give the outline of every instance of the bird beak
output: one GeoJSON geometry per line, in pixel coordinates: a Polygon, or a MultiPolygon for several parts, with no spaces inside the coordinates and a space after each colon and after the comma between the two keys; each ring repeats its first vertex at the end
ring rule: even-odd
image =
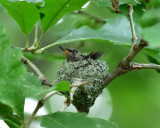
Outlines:
{"type": "Polygon", "coordinates": [[[64,47],[59,46],[59,48],[63,51],[66,56],[68,56],[70,53],[68,50],[63,48],[64,47]]]}
{"type": "Polygon", "coordinates": [[[66,51],[65,50],[63,47],[59,46],[59,47],[62,51],[66,51]]]}

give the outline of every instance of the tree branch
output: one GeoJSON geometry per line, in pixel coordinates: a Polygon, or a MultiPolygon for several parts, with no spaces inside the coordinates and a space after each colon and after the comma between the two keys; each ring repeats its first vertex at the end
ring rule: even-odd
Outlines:
{"type": "Polygon", "coordinates": [[[66,108],[73,102],[70,100],[67,99],[69,98],[66,98],[62,107],[60,111],[62,112],[66,110],[66,108]]]}
{"type": "Polygon", "coordinates": [[[28,64],[35,72],[38,76],[40,81],[41,81],[41,84],[44,85],[50,86],[50,87],[54,85],[48,80],[47,79],[42,72],[38,69],[36,65],[34,65],[31,61],[26,58],[27,57],[22,56],[22,59],[23,63],[28,64]]]}
{"type": "Polygon", "coordinates": [[[43,101],[39,101],[35,109],[32,114],[26,122],[25,124],[25,128],[29,128],[29,126],[32,121],[32,120],[35,116],[40,108],[43,106],[44,102],[43,101]]]}
{"type": "Polygon", "coordinates": [[[130,23],[132,34],[132,46],[128,55],[121,60],[113,72],[106,76],[105,80],[104,81],[104,87],[106,87],[111,81],[117,77],[126,73],[127,73],[127,72],[132,70],[131,64],[130,64],[131,62],[138,53],[146,46],[148,46],[148,43],[144,40],[142,38],[139,44],[136,44],[136,43],[138,39],[136,36],[133,20],[133,7],[132,5],[128,5],[129,9],[129,15],[130,23]]]}
{"type": "Polygon", "coordinates": [[[58,91],[53,91],[48,93],[47,93],[42,100],[38,101],[38,103],[35,109],[31,115],[25,123],[25,128],[29,128],[29,126],[32,121],[36,115],[39,109],[43,106],[45,101],[52,96],[58,93],[58,91]]]}
{"type": "Polygon", "coordinates": [[[43,102],[44,100],[44,102],[52,96],[58,93],[58,91],[53,91],[48,93],[47,93],[42,100],[43,102]]]}

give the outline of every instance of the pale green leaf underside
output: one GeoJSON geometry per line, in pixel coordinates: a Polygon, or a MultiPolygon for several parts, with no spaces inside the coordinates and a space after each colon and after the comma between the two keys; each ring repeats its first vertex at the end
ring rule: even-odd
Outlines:
{"type": "Polygon", "coordinates": [[[114,18],[113,18],[110,20],[103,26],[99,29],[98,30],[94,30],[86,26],[82,27],[78,29],[73,30],[70,34],[64,37],[57,41],[59,43],[64,41],[68,42],[72,42],[72,40],[94,40],[104,40],[115,43],[122,44],[131,44],[131,40],[132,36],[130,26],[130,24],[127,18],[123,16],[118,16],[114,18]]]}

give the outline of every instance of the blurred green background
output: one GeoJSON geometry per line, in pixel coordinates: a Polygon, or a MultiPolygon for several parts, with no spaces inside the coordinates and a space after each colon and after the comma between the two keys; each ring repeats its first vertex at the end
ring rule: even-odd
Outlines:
{"type": "MultiPolygon", "coordinates": [[[[153,70],[141,70],[139,71],[130,72],[117,78],[112,82],[108,85],[107,90],[108,89],[112,98],[112,114],[110,120],[117,123],[120,128],[160,128],[160,99],[159,101],[160,93],[160,75],[157,71],[153,70]]],[[[72,13],[65,16],[61,22],[57,24],[50,30],[46,34],[42,42],[42,46],[52,43],[58,39],[71,32],[72,29],[82,27],[80,26],[86,25],[96,29],[100,28],[104,23],[106,21],[116,15],[111,10],[104,7],[97,6],[93,1],[86,9],[82,10],[91,16],[89,17],[85,14],[80,14],[72,13]],[[93,17],[95,17],[98,19],[102,19],[103,22],[99,22],[95,21],[93,17]]],[[[108,42],[90,41],[85,42],[81,42],[66,44],[62,46],[68,48],[76,48],[84,53],[88,53],[92,51],[99,51],[103,53],[100,59],[105,60],[109,66],[109,70],[112,71],[116,66],[121,59],[127,55],[129,51],[129,47],[125,46],[120,46],[112,45],[108,42]]],[[[54,81],[56,78],[56,73],[59,67],[65,59],[63,54],[59,48],[56,46],[51,48],[44,52],[42,56],[40,55],[33,55],[26,53],[26,56],[30,58],[41,70],[49,79],[49,80],[54,81]]],[[[13,46],[21,47],[25,47],[25,38],[20,29],[14,20],[2,9],[0,9],[0,22],[2,22],[5,27],[9,37],[10,37],[13,46]]],[[[135,8],[134,17],[136,22],[140,24],[140,18],[143,14],[142,9],[144,5],[136,5],[135,8]]],[[[135,62],[144,63],[149,63],[148,57],[143,53],[139,53],[134,60],[135,62]]],[[[126,5],[122,5],[121,9],[123,13],[121,15],[127,16],[127,9],[126,5]]],[[[33,42],[34,32],[33,31],[29,37],[30,42],[33,42]]],[[[40,37],[41,30],[39,30],[39,35],[40,37]]]]}

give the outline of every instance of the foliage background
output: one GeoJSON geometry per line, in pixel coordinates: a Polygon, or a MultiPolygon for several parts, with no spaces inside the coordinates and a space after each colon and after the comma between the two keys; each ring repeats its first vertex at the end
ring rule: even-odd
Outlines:
{"type": "MultiPolygon", "coordinates": [[[[107,88],[109,91],[112,98],[112,103],[113,111],[110,120],[116,122],[120,128],[160,128],[160,123],[159,121],[160,117],[160,99],[159,101],[160,93],[160,82],[159,84],[160,75],[157,71],[153,70],[139,70],[141,71],[130,72],[114,80],[107,88]]],[[[98,41],[86,41],[85,44],[82,40],[82,42],[65,44],[62,46],[70,48],[76,48],[83,52],[99,51],[103,53],[101,59],[105,60],[109,66],[111,71],[123,57],[127,54],[129,50],[129,46],[117,45],[112,45],[111,43],[98,41]]],[[[79,28],[84,25],[86,25],[96,29],[100,28],[104,22],[96,23],[93,18],[88,18],[87,15],[70,13],[62,19],[64,20],[57,24],[47,32],[42,41],[42,46],[49,44],[66,35],[71,32],[71,30],[75,28],[79,28]]],[[[154,48],[160,48],[160,41],[159,37],[157,37],[160,32],[160,25],[158,17],[159,11],[159,6],[157,5],[151,8],[151,10],[155,11],[154,15],[147,15],[152,20],[145,19],[144,13],[142,12],[142,8],[147,5],[139,4],[134,6],[134,18],[137,24],[142,25],[142,32],[145,39],[149,41],[149,45],[154,48]]],[[[56,79],[56,71],[60,65],[65,59],[62,53],[57,46],[47,50],[42,56],[37,55],[35,58],[31,55],[27,54],[33,61],[50,80],[53,81],[56,79]]],[[[13,46],[18,46],[25,47],[25,38],[23,34],[17,24],[4,10],[0,8],[0,22],[4,25],[8,35],[10,38],[13,46]]],[[[121,14],[115,14],[108,8],[102,3],[103,6],[100,6],[93,2],[85,10],[87,13],[99,18],[105,19],[105,20],[113,18],[116,15],[123,15],[127,16],[127,10],[126,5],[119,6],[123,13],[121,14]]],[[[137,62],[150,62],[147,55],[143,53],[137,55],[134,61],[137,62]]],[[[33,42],[33,37],[34,33],[32,32],[29,39],[33,42]]],[[[117,32],[121,31],[117,29],[117,32]]]]}

